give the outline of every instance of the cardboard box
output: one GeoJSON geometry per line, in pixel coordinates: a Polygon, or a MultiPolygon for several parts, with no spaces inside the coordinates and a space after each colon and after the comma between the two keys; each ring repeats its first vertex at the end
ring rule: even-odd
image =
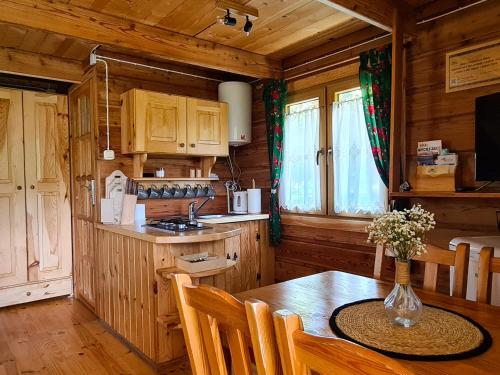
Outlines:
{"type": "Polygon", "coordinates": [[[456,192],[456,186],[457,177],[456,169],[456,165],[434,165],[430,166],[417,166],[415,183],[413,187],[414,191],[423,191],[446,192],[456,192]]]}

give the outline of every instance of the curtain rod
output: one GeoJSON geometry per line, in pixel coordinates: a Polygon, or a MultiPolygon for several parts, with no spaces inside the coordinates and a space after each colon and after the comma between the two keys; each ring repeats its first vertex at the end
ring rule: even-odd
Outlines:
{"type": "MultiPolygon", "coordinates": [[[[393,34],[391,33],[386,33],[386,34],[376,37],[370,39],[362,42],[350,45],[342,49],[314,59],[309,61],[292,66],[284,69],[285,72],[325,59],[350,50],[367,44],[372,42],[386,37],[393,34]]],[[[455,9],[445,13],[426,19],[417,22],[417,26],[418,25],[424,24],[447,16],[461,11],[480,4],[484,3],[489,0],[480,0],[471,4],[459,7],[455,9]]],[[[306,72],[289,77],[286,79],[293,80],[307,74],[317,72],[315,71],[326,69],[342,64],[357,60],[358,58],[357,56],[356,58],[352,58],[336,63],[319,68],[306,72]]]]}
{"type": "Polygon", "coordinates": [[[144,68],[149,69],[156,70],[168,73],[172,73],[191,77],[203,79],[218,82],[224,82],[224,81],[214,78],[184,72],[171,69],[163,68],[145,64],[130,61],[121,59],[104,56],[97,54],[97,50],[98,46],[93,50],[92,49],[91,55],[95,53],[95,57],[111,61],[127,64],[144,68]]]}
{"type": "Polygon", "coordinates": [[[300,67],[325,59],[350,50],[367,44],[377,40],[382,39],[390,35],[392,35],[392,33],[386,33],[386,34],[371,38],[371,39],[361,42],[350,45],[340,50],[338,50],[306,62],[305,63],[301,63],[284,69],[285,72],[300,67]]]}

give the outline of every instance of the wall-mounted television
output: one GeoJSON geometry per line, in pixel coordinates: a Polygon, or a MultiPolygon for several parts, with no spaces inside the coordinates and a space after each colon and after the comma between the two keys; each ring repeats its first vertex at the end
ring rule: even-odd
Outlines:
{"type": "Polygon", "coordinates": [[[476,181],[500,181],[500,92],[493,94],[476,98],[475,107],[475,154],[476,168],[475,177],[476,181]]]}

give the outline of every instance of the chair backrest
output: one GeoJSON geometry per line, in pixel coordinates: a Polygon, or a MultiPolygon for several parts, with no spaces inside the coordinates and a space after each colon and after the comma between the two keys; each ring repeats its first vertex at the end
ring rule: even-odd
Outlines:
{"type": "Polygon", "coordinates": [[[394,360],[383,355],[348,341],[338,338],[329,338],[317,336],[304,332],[301,317],[286,310],[279,310],[273,314],[275,328],[282,365],[284,375],[303,375],[310,374],[310,369],[322,374],[336,374],[340,375],[355,374],[385,375],[392,374],[407,375],[414,374],[394,360]]]}
{"type": "Polygon", "coordinates": [[[494,248],[490,247],[483,247],[480,253],[478,273],[477,296],[477,301],[485,303],[491,303],[491,295],[492,279],[493,273],[500,273],[500,258],[496,257],[493,257],[494,253],[494,248]]]}
{"type": "Polygon", "coordinates": [[[279,367],[272,317],[267,304],[256,300],[247,301],[243,304],[225,291],[206,285],[194,286],[188,274],[176,274],[171,276],[172,284],[182,324],[184,336],[193,374],[198,375],[227,375],[228,371],[226,366],[221,338],[221,334],[226,336],[231,356],[231,361],[235,374],[248,375],[252,374],[252,365],[249,346],[253,348],[256,368],[259,375],[277,374],[279,367]]]}
{"type": "MultiPolygon", "coordinates": [[[[423,289],[427,290],[436,291],[438,278],[438,269],[439,265],[454,266],[454,278],[452,292],[453,296],[465,298],[468,272],[470,245],[465,243],[460,243],[456,248],[456,252],[431,245],[427,245],[427,252],[414,258],[413,260],[425,262],[423,289]]],[[[387,257],[393,256],[391,252],[377,245],[374,269],[374,278],[381,279],[381,275],[387,261],[387,257]]]]}

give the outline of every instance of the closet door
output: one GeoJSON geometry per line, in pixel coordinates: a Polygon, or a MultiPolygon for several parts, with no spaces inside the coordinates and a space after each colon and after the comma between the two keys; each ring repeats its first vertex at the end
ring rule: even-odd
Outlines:
{"type": "Polygon", "coordinates": [[[24,91],[23,96],[25,140],[26,211],[27,215],[28,277],[30,281],[44,280],[59,277],[71,277],[72,262],[71,239],[70,184],[69,151],[68,105],[66,97],[57,95],[24,91]]]}
{"type": "Polygon", "coordinates": [[[73,213],[74,275],[75,294],[78,299],[85,301],[88,306],[94,308],[96,297],[95,256],[94,252],[95,246],[94,212],[95,208],[92,198],[91,187],[91,181],[95,179],[95,145],[94,141],[95,131],[95,99],[94,94],[97,90],[95,78],[91,78],[73,89],[69,95],[71,131],[71,154],[72,166],[71,170],[73,191],[73,213]]]}
{"type": "Polygon", "coordinates": [[[19,284],[27,281],[25,201],[24,164],[23,133],[22,98],[22,91],[4,89],[0,89],[0,287],[19,284]]]}

